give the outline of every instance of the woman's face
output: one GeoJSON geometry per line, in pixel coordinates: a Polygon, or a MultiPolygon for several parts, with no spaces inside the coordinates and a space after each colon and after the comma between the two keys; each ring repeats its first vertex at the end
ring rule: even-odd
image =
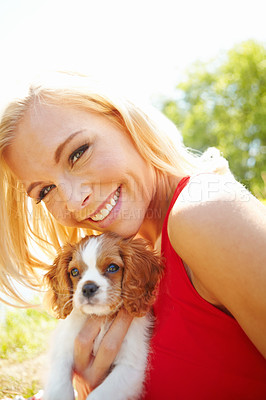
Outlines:
{"type": "Polygon", "coordinates": [[[142,223],[153,196],[155,184],[155,176],[154,171],[139,154],[135,148],[129,135],[105,117],[98,114],[61,106],[47,105],[37,105],[27,112],[17,129],[15,133],[15,138],[6,151],[6,160],[12,170],[23,184],[29,196],[36,200],[45,202],[47,208],[62,225],[94,229],[100,231],[113,231],[124,236],[130,236],[137,233],[142,223]]]}

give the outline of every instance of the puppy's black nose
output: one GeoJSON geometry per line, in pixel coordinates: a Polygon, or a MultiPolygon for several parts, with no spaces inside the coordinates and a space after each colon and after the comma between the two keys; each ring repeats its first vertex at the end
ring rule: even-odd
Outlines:
{"type": "Polygon", "coordinates": [[[83,296],[87,297],[88,298],[92,297],[95,294],[99,287],[95,283],[92,282],[84,284],[83,289],[82,287],[82,292],[83,296]]]}

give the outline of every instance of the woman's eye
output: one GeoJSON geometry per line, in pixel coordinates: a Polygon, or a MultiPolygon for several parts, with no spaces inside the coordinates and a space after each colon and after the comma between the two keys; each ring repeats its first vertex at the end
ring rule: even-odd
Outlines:
{"type": "Polygon", "coordinates": [[[70,155],[69,160],[70,164],[73,165],[75,164],[77,160],[81,157],[88,148],[89,146],[90,145],[86,144],[77,149],[70,155]]]}
{"type": "Polygon", "coordinates": [[[70,272],[73,277],[77,277],[79,275],[79,271],[78,268],[73,268],[73,270],[72,268],[70,272]]]}
{"type": "Polygon", "coordinates": [[[115,264],[111,264],[107,267],[106,272],[110,273],[114,273],[118,271],[119,270],[119,266],[115,264]]]}
{"type": "Polygon", "coordinates": [[[39,196],[36,202],[37,204],[41,202],[50,191],[54,188],[55,188],[55,185],[50,185],[45,187],[40,191],[39,196]]]}

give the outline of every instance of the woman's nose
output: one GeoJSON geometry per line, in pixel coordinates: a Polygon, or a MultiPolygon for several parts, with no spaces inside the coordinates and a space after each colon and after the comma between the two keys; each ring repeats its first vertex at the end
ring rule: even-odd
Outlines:
{"type": "Polygon", "coordinates": [[[79,211],[87,205],[89,201],[92,190],[88,185],[85,185],[80,183],[76,183],[64,182],[65,183],[61,183],[58,187],[59,192],[60,191],[61,196],[66,204],[68,211],[73,212],[79,211]]]}

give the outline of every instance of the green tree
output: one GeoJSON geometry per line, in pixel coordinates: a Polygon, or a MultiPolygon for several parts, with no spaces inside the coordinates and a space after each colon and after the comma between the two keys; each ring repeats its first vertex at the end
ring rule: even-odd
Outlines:
{"type": "Polygon", "coordinates": [[[266,47],[251,40],[237,46],[225,54],[222,54],[214,60],[206,64],[198,63],[191,66],[184,81],[177,86],[175,99],[165,100],[162,107],[164,113],[178,126],[182,133],[186,146],[202,151],[211,146],[217,147],[229,161],[230,167],[236,178],[246,185],[254,194],[260,197],[266,197],[265,185],[266,181],[266,47]]]}

